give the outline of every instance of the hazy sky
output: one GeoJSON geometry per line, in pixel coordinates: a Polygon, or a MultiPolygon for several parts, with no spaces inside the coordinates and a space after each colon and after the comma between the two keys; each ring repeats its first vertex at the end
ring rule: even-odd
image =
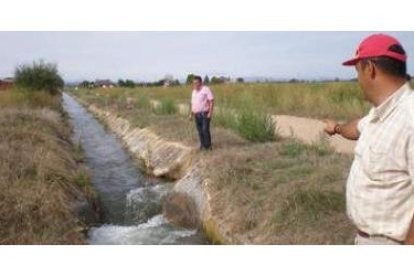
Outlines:
{"type": "MultiPolygon", "coordinates": [[[[370,32],[0,32],[0,78],[11,76],[16,65],[40,59],[57,63],[60,71],[67,81],[102,78],[110,78],[114,80],[121,78],[129,78],[135,80],[157,80],[169,73],[178,78],[184,78],[189,72],[204,75],[228,75],[234,77],[303,78],[307,79],[340,77],[345,78],[355,77],[354,69],[341,66],[341,62],[353,55],[357,45],[370,32]]],[[[402,43],[409,55],[408,64],[409,73],[414,73],[414,32],[392,32],[402,43]]]]}

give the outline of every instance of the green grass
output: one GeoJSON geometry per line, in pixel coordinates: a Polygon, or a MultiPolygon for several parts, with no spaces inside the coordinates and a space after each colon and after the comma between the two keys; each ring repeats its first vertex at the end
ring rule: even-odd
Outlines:
{"type": "Polygon", "coordinates": [[[285,156],[293,158],[298,158],[311,151],[319,156],[325,156],[330,155],[333,151],[333,150],[325,140],[322,140],[318,142],[311,145],[306,145],[299,141],[294,139],[286,139],[286,140],[279,149],[279,153],[281,156],[285,156]]]}
{"type": "Polygon", "coordinates": [[[232,112],[227,112],[219,110],[216,114],[214,118],[214,123],[222,127],[234,130],[238,134],[243,138],[250,141],[255,142],[264,142],[273,141],[276,139],[276,135],[274,126],[271,120],[267,115],[257,111],[251,110],[243,110],[240,114],[236,114],[232,112]]]}
{"type": "Polygon", "coordinates": [[[77,172],[74,176],[74,182],[76,185],[78,187],[82,189],[90,189],[91,185],[92,185],[90,176],[89,172],[85,169],[81,169],[77,171],[77,172]]]}
{"type": "Polygon", "coordinates": [[[178,107],[176,102],[177,101],[172,98],[162,98],[158,106],[153,107],[153,109],[156,114],[163,115],[169,115],[176,114],[178,111],[178,107]]]}
{"type": "Polygon", "coordinates": [[[151,109],[151,104],[150,99],[148,95],[141,95],[137,97],[135,103],[135,108],[142,109],[151,109]]]}
{"type": "Polygon", "coordinates": [[[282,144],[282,145],[279,150],[279,154],[282,156],[288,156],[286,157],[296,158],[306,152],[307,146],[302,143],[301,143],[296,140],[287,140],[286,143],[282,144]]]}
{"type": "Polygon", "coordinates": [[[7,91],[0,91],[0,108],[11,108],[15,107],[26,108],[48,108],[56,110],[61,110],[60,100],[60,95],[51,95],[47,93],[40,91],[33,92],[19,87],[15,87],[7,91]]]}
{"type": "Polygon", "coordinates": [[[240,98],[236,109],[219,108],[215,114],[214,121],[217,125],[234,130],[238,134],[245,139],[254,142],[263,142],[274,141],[277,137],[275,131],[275,127],[269,115],[263,112],[255,103],[251,95],[245,94],[244,97],[240,98]]]}

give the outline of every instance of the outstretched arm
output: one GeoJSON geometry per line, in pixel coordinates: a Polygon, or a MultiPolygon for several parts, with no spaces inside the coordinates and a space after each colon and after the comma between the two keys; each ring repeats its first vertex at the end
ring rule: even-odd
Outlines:
{"type": "Polygon", "coordinates": [[[332,136],[333,135],[338,134],[347,139],[352,140],[358,140],[360,133],[358,129],[358,124],[360,120],[361,119],[357,119],[345,124],[339,124],[337,121],[329,119],[325,119],[324,121],[326,124],[325,129],[324,129],[326,133],[332,136]]]}

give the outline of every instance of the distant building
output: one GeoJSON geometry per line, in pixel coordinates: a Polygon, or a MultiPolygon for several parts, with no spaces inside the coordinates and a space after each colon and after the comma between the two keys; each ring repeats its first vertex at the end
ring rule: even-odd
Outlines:
{"type": "Polygon", "coordinates": [[[113,88],[115,85],[111,80],[107,79],[105,80],[96,80],[94,83],[95,87],[108,88],[113,88]]]}
{"type": "Polygon", "coordinates": [[[175,79],[174,80],[174,76],[170,74],[167,74],[161,81],[163,86],[166,87],[177,85],[179,85],[179,81],[175,79]]]}
{"type": "Polygon", "coordinates": [[[0,90],[6,90],[12,87],[14,82],[13,78],[6,78],[4,79],[0,79],[0,90]]]}

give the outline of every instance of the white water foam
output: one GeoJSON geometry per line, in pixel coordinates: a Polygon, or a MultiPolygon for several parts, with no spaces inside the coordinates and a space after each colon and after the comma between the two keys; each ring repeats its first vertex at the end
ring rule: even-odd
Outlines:
{"type": "Polygon", "coordinates": [[[163,196],[167,194],[169,189],[167,185],[150,185],[131,190],[126,196],[126,206],[125,217],[126,221],[134,224],[146,222],[150,218],[161,212],[161,200],[163,196]]]}
{"type": "Polygon", "coordinates": [[[176,244],[180,238],[185,238],[196,234],[196,230],[180,229],[175,229],[169,224],[167,222],[163,215],[156,215],[150,219],[145,223],[134,226],[104,225],[100,227],[91,229],[90,231],[89,244],[120,244],[124,245],[131,244],[176,244]]]}
{"type": "Polygon", "coordinates": [[[135,202],[144,201],[148,200],[148,193],[152,194],[151,200],[160,200],[163,196],[167,194],[169,190],[169,186],[162,184],[158,184],[160,185],[154,185],[141,187],[133,190],[129,191],[126,197],[126,201],[129,202],[135,202]]]}

